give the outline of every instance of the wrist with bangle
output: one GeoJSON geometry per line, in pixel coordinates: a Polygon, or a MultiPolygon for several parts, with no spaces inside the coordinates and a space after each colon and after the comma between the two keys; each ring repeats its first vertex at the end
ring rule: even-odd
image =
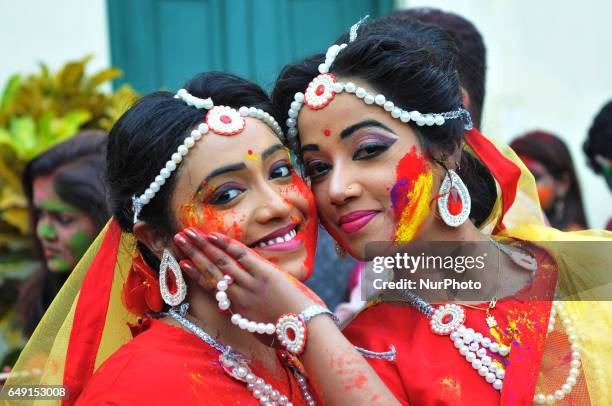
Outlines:
{"type": "MultiPolygon", "coordinates": [[[[307,334],[307,328],[306,323],[313,318],[320,315],[328,315],[332,318],[336,325],[339,325],[339,321],[333,312],[324,306],[320,305],[312,305],[303,310],[300,314],[290,313],[282,314],[277,320],[275,324],[269,323],[259,323],[248,319],[237,313],[233,313],[231,317],[231,323],[242,329],[252,333],[276,335],[282,345],[286,350],[294,355],[300,355],[304,350],[306,344],[307,334]]],[[[223,312],[230,310],[231,302],[227,295],[226,291],[233,282],[233,280],[230,276],[226,275],[217,284],[217,291],[215,297],[218,302],[219,310],[223,312]]]]}

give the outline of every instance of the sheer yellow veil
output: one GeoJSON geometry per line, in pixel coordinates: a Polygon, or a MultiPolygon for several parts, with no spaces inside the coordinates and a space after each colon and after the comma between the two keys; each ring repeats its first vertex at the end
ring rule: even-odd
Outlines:
{"type": "MultiPolygon", "coordinates": [[[[138,320],[125,306],[122,297],[123,287],[132,264],[136,246],[132,235],[121,231],[116,221],[111,219],[77,265],[49,308],[22,352],[2,391],[5,400],[11,387],[27,385],[64,385],[69,393],[63,404],[72,404],[92,374],[107,358],[132,337],[128,323],[134,323],[138,320]]],[[[23,400],[18,404],[58,404],[59,400],[23,400]]],[[[3,400],[6,405],[11,401],[3,400]]]]}
{"type": "MultiPolygon", "coordinates": [[[[516,184],[516,195],[514,201],[504,215],[501,196],[504,192],[498,183],[498,196],[492,213],[482,226],[482,231],[500,236],[532,241],[544,246],[554,257],[558,266],[557,296],[563,299],[563,306],[572,321],[575,332],[579,336],[581,358],[588,394],[573,394],[573,400],[582,399],[596,405],[609,403],[610,380],[612,375],[612,306],[609,300],[612,298],[612,259],[605,247],[612,249],[612,233],[601,230],[590,230],[571,232],[565,232],[546,226],[540,207],[534,178],[518,157],[507,144],[494,140],[490,140],[503,155],[520,169],[520,175],[516,184]]],[[[567,376],[569,365],[564,365],[553,371],[542,371],[537,385],[550,388],[550,382],[559,382],[559,376],[567,376]]],[[[563,351],[569,353],[569,344],[562,347],[546,348],[545,353],[551,351],[563,351]]],[[[469,153],[475,154],[469,145],[466,149],[469,153]]],[[[491,165],[484,159],[486,166],[491,165]]]]}

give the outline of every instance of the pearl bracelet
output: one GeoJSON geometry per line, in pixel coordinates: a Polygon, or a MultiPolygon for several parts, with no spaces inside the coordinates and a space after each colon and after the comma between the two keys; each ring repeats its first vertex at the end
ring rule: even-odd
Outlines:
{"type": "Polygon", "coordinates": [[[287,313],[280,316],[276,324],[276,331],[277,337],[282,345],[291,353],[295,355],[299,355],[304,351],[307,335],[307,331],[306,322],[319,315],[324,314],[329,314],[338,326],[339,321],[335,315],[330,310],[323,306],[318,305],[314,305],[307,308],[298,315],[290,313],[287,313]]]}

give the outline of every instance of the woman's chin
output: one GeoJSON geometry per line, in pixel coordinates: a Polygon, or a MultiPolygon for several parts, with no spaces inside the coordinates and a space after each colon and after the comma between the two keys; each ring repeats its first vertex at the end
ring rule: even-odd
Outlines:
{"type": "MultiPolygon", "coordinates": [[[[296,251],[283,253],[276,253],[268,252],[262,256],[274,264],[281,270],[289,274],[298,280],[303,282],[309,278],[312,273],[312,267],[308,267],[306,264],[306,259],[307,255],[305,250],[300,250],[296,251]]],[[[261,254],[263,254],[262,250],[261,254]]]]}

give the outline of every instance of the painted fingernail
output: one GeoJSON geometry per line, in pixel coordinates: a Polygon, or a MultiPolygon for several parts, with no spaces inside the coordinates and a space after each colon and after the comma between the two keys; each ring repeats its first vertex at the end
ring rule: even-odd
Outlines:
{"type": "Polygon", "coordinates": [[[187,234],[190,238],[195,239],[197,238],[197,233],[192,229],[189,228],[184,230],[185,234],[187,234]]]}
{"type": "Polygon", "coordinates": [[[213,242],[217,242],[221,239],[218,236],[212,233],[207,235],[208,239],[212,241],[213,242]]]}
{"type": "Polygon", "coordinates": [[[187,240],[182,234],[183,233],[178,233],[180,234],[175,235],[174,239],[176,243],[180,246],[186,246],[189,244],[187,240]]]}

